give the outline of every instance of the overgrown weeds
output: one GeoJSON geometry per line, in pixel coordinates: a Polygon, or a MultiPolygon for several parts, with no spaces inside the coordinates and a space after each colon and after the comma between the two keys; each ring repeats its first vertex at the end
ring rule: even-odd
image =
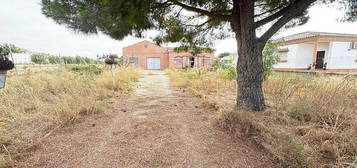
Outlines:
{"type": "Polygon", "coordinates": [[[69,69],[71,71],[75,72],[86,73],[90,75],[98,75],[102,73],[103,71],[103,69],[98,67],[99,66],[91,65],[86,65],[82,66],[76,65],[78,66],[71,66],[66,68],[69,69]]]}
{"type": "Polygon", "coordinates": [[[130,67],[118,67],[116,70],[115,80],[113,83],[112,75],[110,71],[104,71],[100,76],[95,79],[96,83],[99,87],[104,88],[111,90],[117,91],[119,90],[124,91],[128,91],[132,90],[132,83],[137,81],[140,76],[140,71],[137,69],[130,67]]]}
{"type": "Polygon", "coordinates": [[[189,70],[191,69],[187,70],[179,71],[172,70],[167,71],[172,81],[175,86],[184,87],[190,87],[196,89],[196,90],[208,93],[209,92],[216,92],[220,90],[235,87],[235,81],[232,80],[235,72],[231,72],[234,70],[222,70],[211,72],[198,69],[189,70]]]}
{"type": "MultiPolygon", "coordinates": [[[[7,80],[7,85],[5,89],[0,90],[0,167],[8,167],[10,163],[19,159],[26,155],[35,148],[37,142],[54,129],[65,126],[74,122],[82,116],[102,112],[107,104],[107,100],[111,98],[112,93],[106,86],[111,86],[111,78],[106,76],[107,71],[99,75],[92,75],[85,73],[76,73],[63,69],[47,71],[32,71],[28,70],[22,74],[17,76],[10,76],[7,80]]],[[[117,76],[136,76],[129,79],[121,80],[116,87],[121,87],[122,89],[129,88],[131,84],[138,76],[136,70],[132,69],[119,68],[117,76]]]]}
{"type": "Polygon", "coordinates": [[[234,99],[236,91],[235,83],[232,78],[228,78],[219,71],[211,72],[205,72],[202,76],[191,78],[186,74],[195,73],[196,72],[189,72],[171,71],[169,72],[174,84],[178,81],[185,84],[177,86],[193,88],[207,99],[214,100],[220,107],[217,118],[217,125],[234,134],[245,133],[253,136],[261,142],[274,156],[280,160],[284,167],[352,167],[357,165],[357,78],[354,76],[331,76],[300,74],[274,74],[264,81],[264,90],[267,101],[268,109],[262,112],[256,112],[238,111],[226,108],[235,104],[234,99]]]}

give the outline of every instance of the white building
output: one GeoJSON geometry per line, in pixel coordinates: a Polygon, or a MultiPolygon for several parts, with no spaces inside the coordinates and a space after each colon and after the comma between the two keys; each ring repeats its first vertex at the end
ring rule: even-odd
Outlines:
{"type": "Polygon", "coordinates": [[[312,32],[305,32],[285,37],[283,39],[284,43],[278,50],[282,55],[280,60],[275,66],[274,64],[274,69],[281,70],[323,70],[333,72],[357,72],[357,34],[344,34],[334,33],[312,32]]]}
{"type": "Polygon", "coordinates": [[[238,53],[229,53],[231,54],[220,59],[221,64],[226,65],[224,66],[232,67],[236,66],[238,58],[238,53]]]}
{"type": "Polygon", "coordinates": [[[13,52],[12,57],[11,59],[11,55],[9,59],[12,60],[13,58],[14,63],[17,64],[30,64],[32,63],[31,58],[31,54],[29,53],[14,53],[13,52]]]}

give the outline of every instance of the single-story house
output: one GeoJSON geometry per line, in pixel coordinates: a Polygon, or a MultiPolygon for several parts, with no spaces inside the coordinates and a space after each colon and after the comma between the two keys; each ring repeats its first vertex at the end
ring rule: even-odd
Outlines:
{"type": "Polygon", "coordinates": [[[143,41],[123,48],[123,62],[128,65],[138,67],[143,69],[152,70],[161,70],[169,68],[180,69],[187,67],[196,68],[201,68],[208,67],[214,59],[214,53],[202,53],[194,56],[190,53],[186,52],[175,52],[173,48],[166,47],[162,47],[154,43],[145,40],[143,41]]]}
{"type": "Polygon", "coordinates": [[[282,55],[280,60],[275,66],[274,64],[274,69],[279,70],[321,70],[331,72],[357,72],[357,34],[328,33],[322,32],[306,32],[288,36],[283,38],[283,45],[278,48],[278,52],[282,55]]]}

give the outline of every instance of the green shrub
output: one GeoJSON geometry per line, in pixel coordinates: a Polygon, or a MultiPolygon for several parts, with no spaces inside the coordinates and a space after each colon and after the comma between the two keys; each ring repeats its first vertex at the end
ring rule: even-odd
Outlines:
{"type": "Polygon", "coordinates": [[[58,64],[62,63],[62,61],[61,57],[57,56],[48,56],[48,60],[50,64],[58,64]]]}
{"type": "Polygon", "coordinates": [[[227,68],[218,70],[218,72],[217,70],[218,74],[221,74],[219,75],[227,79],[232,80],[236,79],[237,75],[236,68],[234,67],[229,67],[227,68]]]}
{"type": "Polygon", "coordinates": [[[75,62],[76,62],[74,57],[65,56],[63,57],[62,57],[64,65],[65,64],[75,64],[75,62]]]}
{"type": "Polygon", "coordinates": [[[264,48],[263,53],[263,59],[264,75],[264,79],[273,74],[272,73],[273,65],[277,63],[280,59],[281,55],[277,52],[278,46],[282,43],[279,41],[269,41],[264,48]]]}
{"type": "Polygon", "coordinates": [[[82,72],[96,75],[100,74],[104,71],[102,69],[98,67],[93,65],[88,65],[90,66],[78,66],[70,67],[69,70],[75,72],[82,72]]]}
{"type": "Polygon", "coordinates": [[[48,55],[47,54],[39,53],[34,53],[36,54],[32,54],[31,57],[31,61],[36,64],[47,64],[49,63],[48,59],[48,55]]]}
{"type": "Polygon", "coordinates": [[[96,64],[100,63],[100,61],[85,57],[78,56],[74,57],[66,56],[63,57],[51,55],[49,54],[40,53],[36,53],[31,55],[31,61],[36,64],[76,64],[96,64]]]}

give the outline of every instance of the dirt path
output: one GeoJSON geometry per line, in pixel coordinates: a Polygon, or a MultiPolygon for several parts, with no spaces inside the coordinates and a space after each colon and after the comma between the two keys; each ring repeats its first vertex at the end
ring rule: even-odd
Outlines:
{"type": "Polygon", "coordinates": [[[60,130],[48,137],[33,155],[22,163],[19,163],[17,167],[80,168],[113,168],[130,167],[134,168],[143,167],[239,167],[277,167],[253,145],[246,139],[233,139],[225,133],[212,126],[212,117],[214,113],[201,107],[198,99],[170,88],[168,77],[162,72],[152,72],[146,74],[138,83],[135,91],[125,98],[120,96],[107,113],[88,117],[81,122],[60,130]]]}

